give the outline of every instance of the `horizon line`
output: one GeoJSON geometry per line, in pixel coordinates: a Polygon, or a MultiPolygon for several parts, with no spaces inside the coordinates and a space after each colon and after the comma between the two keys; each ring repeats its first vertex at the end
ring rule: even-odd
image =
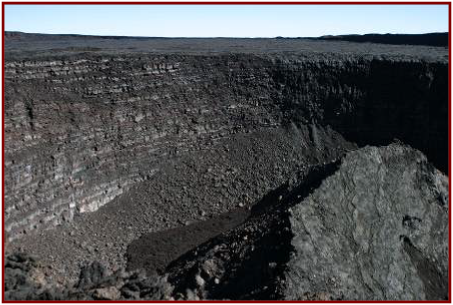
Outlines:
{"type": "Polygon", "coordinates": [[[3,34],[10,33],[18,33],[25,34],[34,35],[77,36],[103,37],[125,38],[140,39],[152,38],[177,39],[185,39],[189,38],[196,39],[260,39],[304,39],[330,37],[353,36],[378,35],[418,35],[441,34],[448,34],[448,31],[444,32],[434,32],[412,33],[370,33],[360,34],[352,33],[332,35],[333,34],[327,34],[319,36],[251,36],[144,36],[122,35],[113,35],[93,34],[71,33],[41,33],[27,32],[12,30],[5,30],[3,34]]]}

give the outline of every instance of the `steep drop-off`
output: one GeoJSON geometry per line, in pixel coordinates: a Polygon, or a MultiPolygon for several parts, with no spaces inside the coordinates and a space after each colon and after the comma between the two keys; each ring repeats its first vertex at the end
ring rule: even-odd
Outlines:
{"type": "MultiPolygon", "coordinates": [[[[6,230],[12,239],[28,231],[69,220],[78,212],[93,211],[129,189],[133,184],[148,179],[158,168],[159,160],[181,152],[205,149],[218,140],[239,132],[247,132],[263,127],[272,128],[290,123],[331,127],[349,140],[360,144],[385,144],[397,138],[423,151],[440,170],[447,171],[447,65],[443,62],[371,59],[329,55],[316,58],[303,56],[276,56],[232,55],[206,56],[101,56],[87,55],[78,59],[60,59],[41,61],[12,61],[6,63],[5,110],[5,186],[6,230]]],[[[313,141],[318,143],[317,133],[313,131],[313,141]]]]}
{"type": "MultiPolygon", "coordinates": [[[[429,174],[415,177],[389,161],[384,162],[389,169],[379,202],[388,207],[387,198],[395,195],[391,183],[399,186],[398,174],[434,189],[432,180],[438,179],[444,188],[448,164],[448,49],[439,47],[380,45],[329,41],[264,39],[146,39],[45,35],[9,33],[6,40],[4,141],[6,253],[21,251],[33,255],[45,268],[45,289],[57,282],[61,295],[42,294],[14,279],[35,268],[26,255],[13,255],[8,258],[10,298],[129,298],[308,299],[333,298],[338,299],[445,298],[445,254],[427,248],[407,232],[399,240],[392,239],[398,252],[393,257],[399,261],[395,279],[401,280],[401,275],[415,277],[415,269],[424,272],[412,285],[410,293],[391,292],[381,278],[389,274],[365,274],[361,280],[355,270],[347,270],[351,281],[341,282],[341,272],[332,267],[326,273],[338,273],[338,282],[324,286],[309,278],[303,291],[285,290],[286,277],[302,283],[305,266],[319,266],[309,272],[314,274],[323,268],[306,259],[290,261],[299,250],[300,223],[319,222],[317,229],[342,232],[345,258],[347,243],[365,238],[325,222],[325,214],[314,212],[310,220],[304,218],[305,213],[290,215],[287,207],[296,205],[318,187],[331,197],[322,199],[326,207],[337,209],[335,187],[351,189],[358,196],[363,191],[348,185],[355,172],[345,180],[329,177],[347,171],[351,163],[337,169],[344,154],[359,158],[371,152],[350,153],[363,146],[402,142],[423,152],[403,153],[391,145],[388,154],[417,171],[420,161],[429,174]],[[205,257],[196,249],[217,252],[219,240],[235,249],[228,276],[194,281],[195,266],[205,257]],[[105,289],[104,280],[127,286],[103,296],[93,296],[87,289],[105,289]],[[98,260],[115,274],[110,277],[96,264],[81,273],[81,266],[98,260]],[[355,294],[340,293],[353,282],[361,287],[355,294]],[[286,190],[295,176],[297,189],[286,190]],[[380,283],[375,287],[369,284],[367,275],[380,283]],[[146,270],[147,276],[134,274],[135,269],[146,270]],[[158,286],[163,285],[174,292],[162,292],[158,286]],[[325,183],[338,183],[326,190],[325,183]],[[250,277],[261,278],[251,285],[250,277]],[[126,268],[133,273],[128,275],[121,273],[126,268]],[[290,265],[294,273],[285,273],[290,265]],[[136,287],[151,289],[145,293],[136,287]],[[427,257],[437,262],[428,264],[427,257]]],[[[402,215],[379,217],[382,227],[394,226],[402,216],[407,228],[424,217],[407,213],[402,215]]],[[[412,182],[406,188],[423,207],[430,199],[445,203],[447,191],[442,189],[437,197],[416,192],[412,182]]],[[[376,246],[375,251],[361,255],[358,262],[367,268],[386,249],[376,246]]],[[[444,247],[446,226],[422,233],[444,247]]],[[[374,160],[365,159],[361,170],[374,169],[374,160]]],[[[438,216],[439,224],[445,223],[446,204],[438,216]]],[[[343,201],[355,203],[354,196],[347,193],[343,201]]],[[[362,219],[349,219],[352,226],[361,224],[362,219]]],[[[320,236],[318,248],[328,247],[320,236]]],[[[333,263],[321,253],[327,265],[333,263]]]]}

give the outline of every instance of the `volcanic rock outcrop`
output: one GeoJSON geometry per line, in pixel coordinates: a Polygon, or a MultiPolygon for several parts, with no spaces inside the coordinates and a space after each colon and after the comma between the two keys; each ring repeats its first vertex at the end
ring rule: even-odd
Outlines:
{"type": "Polygon", "coordinates": [[[315,168],[291,180],[287,185],[268,195],[252,212],[252,216],[241,226],[201,246],[170,265],[169,270],[169,279],[175,286],[175,292],[190,298],[212,299],[225,298],[239,299],[338,300],[442,300],[448,297],[448,178],[430,165],[421,152],[396,144],[381,148],[369,147],[350,153],[341,161],[315,168]]]}
{"type": "MultiPolygon", "coordinates": [[[[43,266],[52,266],[45,275],[66,290],[58,298],[80,298],[70,293],[79,282],[80,267],[98,260],[115,275],[112,281],[128,282],[124,277],[137,276],[136,269],[145,269],[152,278],[173,288],[160,298],[218,298],[219,299],[297,298],[298,299],[445,299],[447,227],[435,228],[429,224],[445,225],[448,193],[444,174],[448,172],[448,49],[429,47],[280,39],[159,39],[121,37],[116,38],[7,33],[5,46],[5,229],[9,243],[6,252],[33,254],[43,266]],[[239,251],[231,253],[232,265],[218,267],[212,274],[218,274],[208,283],[201,272],[203,288],[194,287],[191,264],[208,254],[210,247],[223,239],[239,251]],[[338,216],[338,221],[325,222],[330,216],[313,208],[308,190],[325,189],[324,208],[338,216]],[[373,176],[376,156],[384,164],[377,174],[383,184],[371,185],[372,177],[364,176],[370,185],[348,185],[361,171],[373,176]],[[367,145],[387,145],[396,139],[416,149],[391,145],[388,148],[368,148],[353,152],[340,162],[344,154],[367,145]],[[344,264],[333,268],[335,259],[326,253],[332,250],[329,240],[336,240],[344,264]],[[408,211],[410,197],[417,209],[428,210],[426,202],[445,202],[427,216],[419,210],[408,211]],[[399,266],[390,268],[395,274],[390,275],[376,267],[392,259],[399,266]],[[406,189],[394,181],[398,175],[409,175],[406,189]],[[346,172],[352,166],[351,159],[363,160],[356,172],[346,172]],[[304,245],[307,235],[320,237],[313,245],[304,245]],[[249,286],[248,277],[255,275],[262,279],[249,286]],[[292,287],[291,280],[300,281],[304,291],[292,287]],[[399,160],[421,176],[393,163],[399,160]],[[365,188],[377,198],[375,203],[363,193],[365,188]],[[328,274],[335,277],[335,285],[322,276],[328,274]],[[242,231],[251,225],[256,236],[242,231]],[[125,268],[134,275],[119,275],[125,268]],[[218,270],[228,270],[229,280],[218,270]],[[408,285],[404,295],[398,285],[408,285]],[[184,230],[186,239],[175,238],[184,230]],[[408,223],[401,228],[389,229],[401,223],[408,223]],[[296,227],[305,223],[308,232],[296,227]],[[383,242],[379,234],[393,239],[383,242]],[[317,273],[317,281],[306,277],[317,273]],[[335,231],[332,237],[323,231],[335,231]],[[264,264],[274,267],[257,269],[264,264]],[[271,248],[263,258],[260,253],[271,248]]],[[[134,294],[133,298],[153,298],[134,294]]],[[[114,293],[119,299],[127,295],[114,293]]]]}
{"type": "MultiPolygon", "coordinates": [[[[105,271],[98,263],[83,269],[78,282],[74,287],[59,287],[52,283],[37,283],[35,273],[38,268],[26,268],[28,260],[16,255],[9,258],[8,273],[18,269],[10,279],[25,275],[26,281],[10,280],[6,291],[14,297],[37,299],[51,296],[51,299],[187,299],[191,300],[208,299],[364,300],[443,300],[448,298],[448,178],[428,163],[423,154],[406,146],[394,144],[386,147],[368,147],[349,153],[339,161],[301,171],[284,185],[268,194],[254,207],[246,220],[235,228],[215,237],[178,258],[157,274],[154,266],[146,265],[154,259],[150,257],[141,260],[148,275],[118,273],[107,276],[105,271]]],[[[171,236],[156,233],[143,237],[138,246],[134,246],[133,253],[144,251],[153,252],[152,248],[171,236]]],[[[133,269],[141,269],[136,264],[133,269]]]]}

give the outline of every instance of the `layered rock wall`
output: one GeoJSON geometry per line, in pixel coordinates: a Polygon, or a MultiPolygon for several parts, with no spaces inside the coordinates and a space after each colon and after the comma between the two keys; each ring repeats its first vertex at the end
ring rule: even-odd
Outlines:
{"type": "MultiPolygon", "coordinates": [[[[28,60],[8,60],[5,66],[5,228],[11,240],[39,228],[51,227],[70,220],[78,213],[93,211],[127,190],[132,185],[148,178],[159,169],[159,162],[176,154],[206,149],[218,140],[231,134],[292,123],[319,126],[329,125],[351,140],[363,144],[378,144],[388,142],[396,137],[423,151],[436,166],[445,171],[447,167],[447,109],[447,66],[446,62],[396,61],[364,57],[326,56],[277,56],[236,54],[224,55],[111,55],[82,55],[76,57],[28,60]]],[[[317,127],[311,135],[315,144],[317,127]]]]}
{"type": "Polygon", "coordinates": [[[359,144],[385,145],[397,138],[423,151],[436,166],[447,173],[448,155],[448,66],[443,62],[403,61],[342,57],[333,59],[329,58],[323,60],[291,59],[282,58],[273,60],[273,64],[263,71],[263,66],[255,62],[235,81],[238,99],[249,98],[259,105],[263,96],[272,100],[286,121],[291,121],[305,124],[315,122],[323,126],[329,125],[343,134],[346,138],[359,144]]]}

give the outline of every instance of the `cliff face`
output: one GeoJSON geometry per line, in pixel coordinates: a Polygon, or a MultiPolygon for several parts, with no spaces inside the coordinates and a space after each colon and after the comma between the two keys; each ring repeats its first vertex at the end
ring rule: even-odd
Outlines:
{"type": "Polygon", "coordinates": [[[262,87],[266,88],[267,98],[274,101],[283,117],[283,122],[291,121],[304,124],[315,122],[323,126],[329,125],[350,140],[361,145],[385,145],[397,138],[424,152],[435,165],[443,171],[447,173],[448,159],[448,102],[448,89],[448,65],[441,63],[430,63],[418,61],[406,61],[350,59],[330,60],[279,60],[263,74],[263,65],[259,64],[254,68],[247,68],[247,76],[237,81],[239,89],[238,97],[248,96],[258,104],[262,87]]]}
{"type": "Polygon", "coordinates": [[[204,149],[226,135],[257,126],[259,122],[238,123],[242,115],[263,121],[257,114],[263,108],[247,106],[243,109],[231,102],[228,86],[228,75],[222,58],[211,58],[117,57],[111,58],[98,57],[71,61],[59,61],[8,63],[5,68],[7,81],[5,126],[6,174],[6,229],[12,238],[28,230],[47,225],[55,225],[72,218],[75,213],[95,210],[126,190],[136,182],[148,179],[158,168],[159,160],[189,150],[204,149]]]}
{"type": "MultiPolygon", "coordinates": [[[[447,172],[448,119],[447,64],[443,60],[391,59],[362,56],[328,55],[255,55],[251,54],[189,55],[102,55],[80,54],[75,57],[55,57],[51,59],[8,60],[5,65],[5,182],[6,230],[12,240],[30,231],[70,221],[75,214],[96,210],[127,190],[136,183],[150,178],[159,168],[160,160],[185,152],[206,149],[219,140],[236,133],[250,132],[258,128],[272,128],[291,124],[324,127],[328,125],[349,140],[360,144],[385,144],[397,138],[424,152],[439,169],[447,172]]],[[[320,142],[315,127],[309,135],[315,144],[320,142]]]]}

